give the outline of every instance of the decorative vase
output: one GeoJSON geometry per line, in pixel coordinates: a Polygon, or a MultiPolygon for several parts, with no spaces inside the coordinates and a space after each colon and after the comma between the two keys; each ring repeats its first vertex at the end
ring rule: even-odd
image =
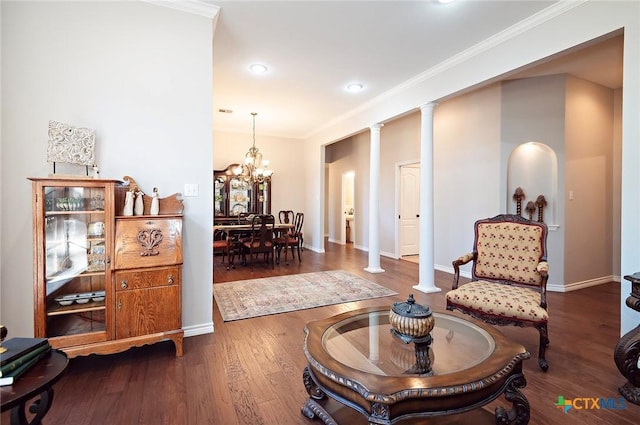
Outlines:
{"type": "Polygon", "coordinates": [[[143,215],[144,213],[144,203],[143,199],[144,193],[140,191],[136,193],[136,194],[134,210],[134,215],[143,215]]]}
{"type": "Polygon", "coordinates": [[[133,192],[129,191],[127,191],[125,197],[125,203],[123,213],[124,216],[133,216],[134,214],[134,205],[133,192]]]}
{"type": "Polygon", "coordinates": [[[432,313],[429,307],[415,303],[413,294],[409,294],[407,301],[402,303],[394,303],[389,313],[389,321],[391,325],[393,333],[407,343],[411,341],[418,342],[430,341],[429,335],[433,328],[435,323],[432,313]]]}
{"type": "Polygon", "coordinates": [[[159,200],[158,189],[154,187],[151,201],[150,212],[151,215],[158,215],[159,213],[159,200]]]}

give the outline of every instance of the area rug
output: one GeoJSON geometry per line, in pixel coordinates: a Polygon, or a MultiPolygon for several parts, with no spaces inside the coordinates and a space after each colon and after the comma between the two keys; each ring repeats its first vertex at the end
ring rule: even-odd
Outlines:
{"type": "Polygon", "coordinates": [[[225,322],[318,307],[381,297],[396,295],[397,293],[377,284],[342,270],[319,272],[246,280],[214,284],[214,299],[225,322]]]}

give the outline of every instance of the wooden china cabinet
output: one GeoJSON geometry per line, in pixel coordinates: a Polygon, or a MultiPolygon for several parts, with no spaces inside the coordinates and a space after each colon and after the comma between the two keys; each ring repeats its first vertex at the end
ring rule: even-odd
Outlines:
{"type": "Polygon", "coordinates": [[[111,354],[133,347],[169,339],[174,342],[177,356],[181,356],[183,333],[181,326],[182,214],[183,205],[177,194],[159,200],[160,210],[158,215],[150,215],[151,196],[144,196],[144,213],[137,216],[123,216],[125,193],[138,187],[134,180],[126,176],[127,183],[117,180],[82,178],[30,178],[32,184],[34,259],[34,318],[35,336],[48,338],[52,346],[62,350],[70,357],[92,354],[111,354]]]}
{"type": "Polygon", "coordinates": [[[239,164],[232,164],[223,170],[214,170],[213,176],[214,180],[214,220],[217,222],[236,220],[239,215],[243,213],[256,214],[271,214],[271,181],[257,182],[248,182],[235,175],[234,171],[239,164]]]}

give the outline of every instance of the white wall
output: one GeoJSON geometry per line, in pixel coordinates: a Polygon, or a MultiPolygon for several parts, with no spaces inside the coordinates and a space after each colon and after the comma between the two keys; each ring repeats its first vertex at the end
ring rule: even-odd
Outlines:
{"type": "Polygon", "coordinates": [[[97,160],[104,178],[120,178],[129,174],[147,191],[157,185],[162,196],[182,191],[185,183],[199,184],[200,196],[185,199],[183,290],[183,325],[187,335],[212,331],[212,278],[211,255],[212,191],[211,160],[212,108],[212,19],[140,2],[2,2],[2,75],[1,242],[1,320],[12,336],[31,336],[33,331],[33,268],[30,176],[47,176],[53,169],[46,161],[48,120],[97,129],[97,160]]]}

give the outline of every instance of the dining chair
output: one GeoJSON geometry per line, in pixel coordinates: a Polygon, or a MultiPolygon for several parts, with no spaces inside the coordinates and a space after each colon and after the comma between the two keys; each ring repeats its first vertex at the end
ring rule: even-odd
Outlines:
{"type": "Polygon", "coordinates": [[[288,265],[287,254],[287,248],[290,247],[292,258],[295,258],[295,253],[294,248],[297,248],[299,262],[301,262],[301,249],[303,242],[303,233],[302,229],[304,221],[304,213],[296,213],[293,220],[293,228],[279,236],[275,240],[277,256],[277,262],[280,263],[280,255],[283,248],[285,251],[285,264],[288,265]]]}
{"type": "MultiPolygon", "coordinates": [[[[214,257],[218,254],[222,253],[222,260],[221,264],[225,264],[225,256],[229,255],[230,245],[231,240],[226,232],[222,230],[214,230],[213,253],[214,257]]],[[[230,258],[227,264],[227,270],[229,269],[230,263],[230,258]]]]}
{"type": "Polygon", "coordinates": [[[246,257],[248,252],[251,261],[252,271],[258,255],[263,253],[265,262],[268,264],[270,259],[272,269],[274,268],[275,260],[274,228],[275,224],[275,220],[274,215],[257,215],[252,218],[252,232],[249,240],[244,241],[242,244],[243,264],[246,264],[246,257]]]}
{"type": "Polygon", "coordinates": [[[291,210],[280,210],[278,216],[279,222],[282,224],[289,224],[293,222],[294,218],[294,212],[291,210]]]}

